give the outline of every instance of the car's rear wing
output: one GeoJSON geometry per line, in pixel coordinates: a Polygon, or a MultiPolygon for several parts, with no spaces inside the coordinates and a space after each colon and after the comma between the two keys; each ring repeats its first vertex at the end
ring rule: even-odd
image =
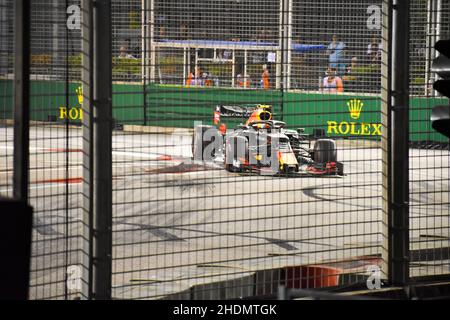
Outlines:
{"type": "Polygon", "coordinates": [[[218,125],[221,121],[221,117],[229,118],[233,118],[246,119],[246,124],[253,121],[258,120],[270,120],[273,116],[271,111],[272,107],[269,105],[254,104],[252,105],[217,105],[215,109],[213,118],[216,125],[218,125]]]}
{"type": "MultiPolygon", "coordinates": [[[[252,114],[257,108],[261,108],[261,105],[255,104],[251,104],[253,105],[217,105],[215,109],[215,112],[219,112],[220,116],[234,118],[249,118],[252,114]]],[[[265,105],[262,107],[267,108],[268,113],[269,112],[273,112],[271,110],[271,106],[265,105]]]]}

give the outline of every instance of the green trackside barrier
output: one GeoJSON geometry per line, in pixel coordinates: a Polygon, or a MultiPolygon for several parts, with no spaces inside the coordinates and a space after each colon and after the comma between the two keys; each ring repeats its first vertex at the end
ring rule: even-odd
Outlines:
{"type": "MultiPolygon", "coordinates": [[[[149,85],[145,88],[140,84],[114,83],[113,88],[113,116],[117,122],[123,124],[191,128],[197,123],[212,124],[214,107],[219,104],[241,105],[250,104],[268,104],[273,106],[275,119],[286,121],[289,128],[304,127],[307,133],[311,133],[313,128],[323,128],[328,136],[351,137],[359,137],[369,139],[379,139],[381,99],[377,95],[308,93],[300,92],[283,93],[273,90],[240,89],[205,87],[189,87],[170,85],[149,85]]],[[[79,83],[69,83],[69,108],[66,108],[65,82],[32,80],[31,85],[31,120],[64,122],[64,117],[69,117],[72,123],[79,123],[81,115],[78,94],[79,83]]],[[[438,98],[412,97],[410,101],[410,141],[435,141],[448,142],[446,138],[434,131],[429,120],[432,107],[441,104],[448,104],[448,99],[438,98]]],[[[0,119],[12,119],[12,80],[0,80],[0,119]]],[[[231,129],[247,119],[221,117],[223,121],[231,129]]]]}
{"type": "MultiPolygon", "coordinates": [[[[273,118],[285,121],[289,128],[296,128],[303,127],[307,133],[312,133],[314,128],[323,128],[328,136],[337,137],[379,139],[381,131],[381,98],[376,95],[366,95],[345,93],[337,94],[290,92],[281,94],[279,91],[263,90],[185,87],[172,85],[149,85],[146,98],[148,115],[147,124],[174,127],[192,128],[195,121],[201,121],[205,124],[212,124],[213,111],[215,106],[219,104],[239,105],[256,103],[273,105],[275,114],[273,118]]],[[[432,107],[439,104],[448,104],[448,100],[441,98],[414,97],[410,98],[410,134],[412,142],[424,140],[446,142],[446,138],[435,132],[431,127],[430,116],[432,107]]],[[[237,124],[245,121],[245,119],[233,119],[222,117],[221,121],[226,123],[231,128],[237,124]]]]}
{"type": "MultiPolygon", "coordinates": [[[[37,121],[49,121],[64,122],[67,116],[73,124],[80,123],[82,113],[80,103],[82,92],[80,83],[69,83],[69,100],[67,104],[65,93],[65,82],[32,80],[30,84],[30,119],[37,121]]],[[[141,124],[144,117],[144,98],[142,85],[113,84],[113,117],[121,123],[137,124],[141,124]]],[[[12,80],[0,80],[0,119],[12,119],[13,93],[12,80]]]]}
{"type": "MultiPolygon", "coordinates": [[[[222,89],[158,85],[151,85],[148,90],[147,103],[150,116],[150,123],[159,123],[165,126],[182,127],[193,127],[193,120],[200,120],[207,124],[212,124],[212,119],[214,107],[219,104],[241,105],[258,103],[272,105],[274,110],[274,119],[285,121],[289,127],[304,127],[309,134],[313,128],[323,128],[327,130],[328,121],[344,121],[349,114],[346,102],[354,97],[335,95],[288,93],[281,94],[279,91],[263,90],[222,89]]],[[[364,112],[360,112],[362,121],[372,121],[376,116],[379,123],[378,104],[378,98],[373,97],[364,100],[364,112]]],[[[245,121],[247,119],[234,119],[222,117],[221,121],[226,123],[229,127],[245,121]]],[[[331,130],[331,133],[339,134],[339,130],[331,130]]]]}
{"type": "Polygon", "coordinates": [[[410,111],[409,115],[410,129],[410,141],[430,141],[449,142],[448,138],[438,133],[432,128],[430,118],[433,107],[439,105],[449,105],[449,99],[445,98],[427,98],[419,97],[410,99],[410,111]]]}
{"type": "MultiPolygon", "coordinates": [[[[201,122],[204,124],[213,124],[213,114],[215,106],[220,104],[227,105],[263,104],[272,105],[274,113],[280,113],[282,94],[278,91],[239,89],[231,89],[208,87],[191,87],[158,85],[149,85],[146,98],[148,114],[147,125],[159,125],[171,127],[183,127],[188,128],[194,126],[194,122],[201,122]]],[[[238,124],[245,122],[246,119],[238,118],[221,117],[221,122],[232,128],[238,124]]]]}
{"type": "Polygon", "coordinates": [[[13,84],[11,80],[1,80],[0,78],[0,119],[13,119],[13,115],[12,111],[13,105],[13,88],[12,84],[13,84]]]}
{"type": "Polygon", "coordinates": [[[379,138],[381,117],[379,109],[381,109],[380,100],[377,96],[363,96],[348,94],[301,93],[288,93],[285,99],[285,111],[286,121],[289,127],[305,127],[306,132],[311,133],[313,128],[319,128],[324,129],[327,136],[335,136],[375,138],[379,138]]]}

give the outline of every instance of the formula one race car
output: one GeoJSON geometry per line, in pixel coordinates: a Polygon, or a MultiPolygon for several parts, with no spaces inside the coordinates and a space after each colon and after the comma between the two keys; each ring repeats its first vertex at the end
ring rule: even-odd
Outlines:
{"type": "Polygon", "coordinates": [[[194,129],[192,148],[193,155],[195,160],[223,162],[227,171],[234,172],[262,172],[270,174],[294,174],[303,173],[309,175],[343,175],[343,164],[337,161],[337,155],[336,144],[334,140],[321,138],[315,139],[313,135],[305,134],[303,128],[293,130],[285,128],[286,123],[272,119],[273,114],[271,106],[266,105],[240,106],[221,106],[216,107],[214,114],[214,121],[217,127],[206,125],[197,125],[194,129]],[[233,130],[227,130],[225,125],[219,121],[221,117],[237,117],[248,118],[246,122],[233,130]]]}

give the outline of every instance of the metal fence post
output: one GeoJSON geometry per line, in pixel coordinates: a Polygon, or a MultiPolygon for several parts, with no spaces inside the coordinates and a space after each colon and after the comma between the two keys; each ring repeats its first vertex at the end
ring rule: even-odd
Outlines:
{"type": "Polygon", "coordinates": [[[30,68],[30,0],[19,0],[14,2],[15,6],[14,15],[14,42],[15,46],[14,63],[14,172],[13,174],[14,198],[24,201],[28,201],[28,180],[29,176],[28,172],[29,164],[29,80],[30,68]]]}
{"type": "Polygon", "coordinates": [[[409,163],[409,49],[410,1],[394,0],[392,5],[393,13],[391,42],[392,40],[392,62],[391,71],[392,75],[391,92],[391,114],[392,118],[391,137],[392,148],[391,159],[392,170],[391,177],[391,209],[389,213],[389,280],[394,285],[406,285],[409,279],[409,163]]]}
{"type": "Polygon", "coordinates": [[[389,261],[389,235],[391,199],[391,182],[392,178],[391,161],[391,103],[390,99],[391,95],[391,67],[392,61],[390,53],[391,53],[392,19],[391,0],[383,0],[382,7],[382,45],[383,49],[382,53],[381,76],[381,120],[383,129],[381,138],[382,160],[382,210],[383,214],[382,219],[383,223],[382,235],[383,233],[382,258],[383,264],[381,269],[383,273],[384,278],[388,278],[390,268],[389,261]]]}
{"type": "Polygon", "coordinates": [[[112,259],[112,59],[111,54],[112,50],[111,43],[111,2],[106,0],[94,0],[93,13],[93,94],[94,116],[94,221],[94,238],[93,283],[94,299],[111,299],[112,259]]]}
{"type": "Polygon", "coordinates": [[[82,124],[83,168],[83,233],[84,237],[83,253],[83,285],[82,292],[85,299],[92,299],[93,269],[92,265],[93,249],[93,234],[92,230],[93,224],[93,161],[93,124],[92,87],[93,79],[92,75],[93,65],[92,41],[93,37],[92,26],[92,0],[82,0],[81,4],[82,12],[82,83],[83,101],[82,105],[83,115],[82,124]]]}
{"type": "Polygon", "coordinates": [[[292,42],[292,20],[293,4],[291,0],[282,0],[281,8],[280,21],[281,31],[280,29],[281,36],[280,43],[280,47],[282,59],[281,64],[281,91],[285,91],[290,89],[291,58],[292,42]]]}
{"type": "Polygon", "coordinates": [[[280,66],[276,68],[280,70],[280,78],[277,82],[276,88],[281,90],[281,101],[280,106],[281,110],[280,115],[280,120],[283,120],[284,106],[284,92],[290,89],[291,83],[291,79],[292,37],[292,20],[293,4],[291,0],[281,0],[280,3],[280,31],[279,29],[280,37],[279,45],[280,51],[280,66]]]}

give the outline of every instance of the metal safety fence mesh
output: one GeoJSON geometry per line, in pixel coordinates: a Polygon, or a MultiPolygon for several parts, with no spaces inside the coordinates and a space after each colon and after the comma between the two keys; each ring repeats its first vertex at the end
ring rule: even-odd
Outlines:
{"type": "MultiPolygon", "coordinates": [[[[29,203],[34,207],[32,242],[32,251],[30,277],[30,299],[63,299],[73,298],[72,294],[78,285],[76,280],[73,288],[68,285],[70,279],[78,279],[80,275],[81,226],[81,170],[80,127],[77,121],[80,116],[78,100],[76,90],[79,84],[71,82],[80,78],[74,75],[79,71],[79,66],[72,65],[72,60],[80,50],[80,34],[67,28],[68,7],[79,3],[75,1],[31,1],[31,44],[30,125],[29,203]]],[[[12,197],[13,151],[13,73],[14,1],[1,1],[1,33],[2,53],[0,81],[2,96],[0,108],[1,112],[1,195],[12,197]]]]}
{"type": "MultiPolygon", "coordinates": [[[[279,285],[298,289],[323,288],[331,290],[364,283],[374,273],[386,279],[388,222],[383,185],[383,135],[385,131],[381,113],[387,78],[387,25],[383,24],[387,1],[323,1],[251,0],[246,1],[192,0],[112,0],[112,34],[113,116],[113,299],[227,299],[277,296],[279,285]],[[291,139],[276,150],[289,172],[265,172],[258,144],[248,146],[253,129],[266,139],[272,134],[248,121],[254,111],[261,121],[266,111],[273,119],[286,123],[277,136],[291,139]],[[195,135],[199,128],[210,129],[214,135],[231,143],[248,139],[243,158],[233,157],[227,163],[227,143],[218,146],[212,159],[196,156],[195,150],[204,148],[195,135]],[[294,153],[295,161],[281,154],[294,153]]],[[[88,268],[89,240],[87,234],[91,196],[90,155],[84,148],[91,126],[81,112],[83,59],[81,26],[77,28],[77,9],[83,13],[80,1],[32,1],[30,172],[30,201],[35,210],[30,298],[42,299],[87,297],[85,272],[88,268]]],[[[448,274],[448,173],[449,161],[448,144],[432,130],[429,121],[430,109],[443,101],[429,86],[435,80],[429,68],[436,52],[431,48],[437,37],[449,36],[449,1],[411,1],[410,88],[410,244],[411,276],[448,274]]],[[[1,118],[0,195],[12,195],[13,114],[12,109],[13,1],[3,0],[0,4],[0,112],[1,118]]]]}
{"type": "MultiPolygon", "coordinates": [[[[377,69],[377,76],[352,89],[344,83],[344,94],[336,83],[351,67],[338,52],[343,42],[363,57],[373,36],[381,43],[381,16],[376,16],[378,23],[373,31],[368,29],[370,14],[381,14],[381,5],[368,15],[369,2],[354,1],[355,6],[345,6],[337,0],[335,5],[266,0],[235,2],[211,1],[145,1],[142,14],[144,27],[144,87],[136,86],[125,94],[122,86],[115,86],[114,96],[120,106],[115,111],[116,118],[125,119],[122,132],[114,133],[113,280],[113,296],[118,298],[211,299],[276,296],[279,284],[291,288],[340,287],[364,282],[370,270],[385,272],[386,255],[386,227],[382,210],[380,124],[381,98],[373,94],[381,91],[381,55],[366,63],[377,69]],[[239,134],[239,124],[244,123],[258,104],[270,109],[274,119],[287,123],[284,129],[306,138],[304,150],[319,149],[322,144],[336,145],[337,157],[329,160],[344,164],[345,176],[327,175],[318,158],[298,157],[299,170],[287,175],[268,174],[260,167],[226,162],[227,155],[219,151],[209,161],[195,156],[198,128],[225,130],[224,140],[239,134]],[[137,92],[143,93],[143,108],[137,106],[137,92]],[[333,32],[339,37],[333,43],[333,32]],[[334,21],[323,26],[322,21],[334,21]]],[[[256,146],[248,145],[249,155],[259,157],[251,151],[256,146]]]]}
{"type": "Polygon", "coordinates": [[[30,151],[30,189],[29,201],[34,208],[32,253],[30,283],[30,299],[72,299],[77,296],[80,288],[82,245],[82,234],[81,187],[82,175],[81,160],[82,156],[79,121],[82,117],[80,95],[80,76],[81,66],[75,62],[79,57],[81,43],[76,20],[72,21],[69,17],[76,18],[79,11],[79,1],[31,1],[31,76],[30,98],[31,102],[30,151]]]}
{"type": "Polygon", "coordinates": [[[13,195],[12,188],[13,152],[13,132],[6,129],[6,119],[11,119],[10,109],[12,105],[13,89],[12,85],[5,85],[6,78],[12,73],[13,63],[12,64],[13,50],[13,41],[14,30],[12,1],[2,1],[0,4],[0,54],[0,81],[2,84],[0,92],[0,133],[1,146],[0,153],[1,162],[0,171],[0,188],[2,196],[9,197],[13,195]]]}
{"type": "Polygon", "coordinates": [[[431,70],[433,59],[439,54],[433,47],[436,40],[450,38],[450,1],[414,1],[411,5],[411,14],[418,23],[412,24],[410,32],[410,43],[412,62],[410,67],[411,73],[411,95],[418,94],[423,95],[427,99],[422,99],[410,105],[410,140],[411,146],[409,154],[410,178],[409,187],[410,203],[410,273],[413,278],[448,275],[450,271],[449,256],[450,252],[449,239],[449,197],[450,193],[449,182],[449,169],[450,163],[449,142],[448,138],[436,132],[431,126],[430,118],[432,108],[437,105],[448,105],[448,99],[439,96],[439,93],[433,90],[432,85],[437,78],[431,70]],[[416,91],[418,79],[426,83],[425,91],[416,91]]]}

